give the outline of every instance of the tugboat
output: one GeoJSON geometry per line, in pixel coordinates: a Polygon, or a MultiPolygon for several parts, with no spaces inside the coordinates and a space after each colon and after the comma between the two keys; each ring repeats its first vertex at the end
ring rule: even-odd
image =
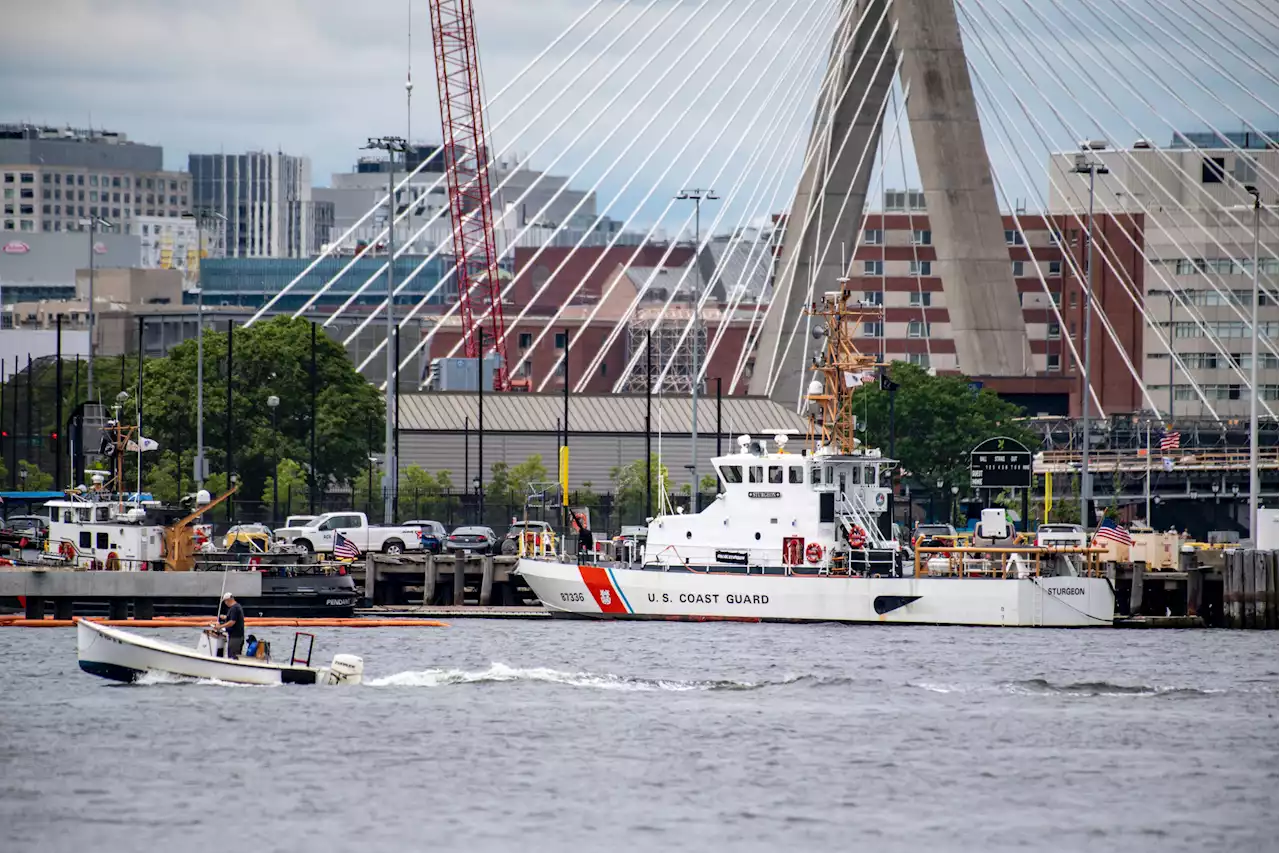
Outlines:
{"type": "MultiPolygon", "coordinates": [[[[302,554],[207,554],[197,547],[192,525],[203,515],[233,495],[234,488],[215,499],[203,489],[190,498],[191,508],[166,506],[145,494],[124,492],[124,453],[137,449],[144,440],[134,441],[136,428],[114,419],[108,420],[103,431],[102,452],[116,467],[110,479],[105,472],[94,472],[88,485],[68,490],[65,497],[45,503],[50,526],[39,563],[90,571],[256,571],[262,574],[262,595],[241,600],[247,615],[286,617],[353,617],[359,594],[346,566],[314,562],[302,554]]],[[[154,604],[157,615],[213,615],[219,603],[212,600],[205,606],[188,600],[156,598],[154,604]]],[[[96,615],[91,604],[83,615],[96,615]]]]}
{"type": "Polygon", "coordinates": [[[884,365],[858,352],[851,331],[879,307],[851,304],[852,295],[843,281],[840,291],[827,293],[807,311],[818,324],[813,333],[826,343],[814,362],[815,375],[808,389],[808,448],[793,454],[785,430],[774,433],[773,444],[744,434],[738,440],[738,452],[711,459],[721,487],[715,502],[698,513],[665,512],[649,520],[642,554],[637,562],[596,563],[586,556],[574,563],[529,557],[519,560],[518,572],[553,615],[613,619],[722,620],[1071,627],[1112,625],[1115,593],[1092,548],[983,547],[918,550],[911,564],[899,544],[880,530],[896,462],[857,441],[852,391],[884,365]]]}

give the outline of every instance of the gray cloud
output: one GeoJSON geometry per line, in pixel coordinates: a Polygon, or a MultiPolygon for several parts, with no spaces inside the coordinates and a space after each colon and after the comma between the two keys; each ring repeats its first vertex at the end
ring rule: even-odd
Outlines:
{"type": "MultiPolygon", "coordinates": [[[[605,0],[523,78],[516,74],[591,6],[590,0],[485,0],[475,4],[485,87],[490,97],[514,81],[490,109],[494,145],[532,153],[532,164],[566,174],[582,168],[573,183],[585,188],[599,179],[602,204],[618,195],[612,216],[629,215],[669,162],[675,165],[638,218],[651,222],[682,183],[714,184],[725,194],[741,179],[743,198],[725,206],[725,224],[746,213],[745,197],[763,171],[792,188],[801,158],[774,154],[809,129],[809,107],[826,53],[834,0],[639,0],[605,0]],[[651,151],[642,175],[624,192],[622,183],[651,151]],[[799,118],[771,131],[769,122],[794,108],[799,118]],[[634,139],[635,143],[607,176],[604,167],[634,139]],[[541,87],[541,79],[562,60],[566,65],[541,87]],[[778,79],[792,59],[792,75],[778,79]],[[644,37],[664,14],[665,23],[644,37]],[[719,19],[697,36],[718,11],[719,19]]],[[[188,151],[279,149],[312,156],[316,183],[351,166],[367,136],[404,132],[409,0],[355,4],[341,0],[223,0],[211,4],[157,0],[48,0],[11,4],[0,40],[0,84],[6,93],[4,119],[110,127],[138,140],[163,144],[169,166],[184,167],[188,151]]],[[[1180,79],[1170,61],[1184,62],[1207,82],[1217,99],[1177,82],[1189,104],[1213,123],[1239,130],[1238,112],[1273,130],[1277,120],[1147,26],[1130,38],[1112,28],[1098,49],[1117,59],[1132,49],[1173,85],[1180,79]]],[[[1074,58],[1095,49],[1051,3],[1034,0],[1043,20],[1018,0],[962,0],[976,19],[1016,17],[1027,29],[1008,36],[1015,56],[1041,55],[1061,79],[1070,76],[1063,62],[1035,46],[1034,36],[1051,36],[1074,58]]],[[[1163,144],[1172,135],[1159,119],[1112,85],[1120,111],[1108,109],[1079,88],[1092,116],[1069,104],[1045,72],[1035,72],[1072,122],[1093,126],[1121,143],[1132,141],[1125,117],[1163,144]]],[[[413,0],[413,137],[429,141],[440,137],[427,0],[413,0]]],[[[997,55],[995,66],[976,56],[1000,103],[1017,116],[1018,106],[1001,80],[1010,80],[1048,130],[1055,148],[1073,143],[1046,103],[994,46],[994,28],[984,23],[973,30],[997,55]]],[[[1225,51],[1170,10],[1188,15],[1188,0],[1127,0],[1129,6],[1167,22],[1273,105],[1276,87],[1225,51]]],[[[1195,130],[1200,122],[1130,67],[1127,76],[1171,121],[1195,130]]],[[[1271,22],[1257,31],[1274,44],[1275,7],[1258,14],[1252,0],[1232,0],[1214,7],[1240,20],[1271,22]]],[[[1275,56],[1240,38],[1235,47],[1275,71],[1275,56]]],[[[1013,187],[1022,180],[993,143],[995,169],[1013,187]]],[[[895,152],[889,152],[888,185],[902,172],[895,152]]],[[[1101,25],[1082,2],[1069,7],[1096,27],[1101,25]]],[[[1035,126],[1018,116],[1025,134],[1036,140],[1035,126]]],[[[1089,0],[1116,13],[1113,0],[1089,0]]]]}

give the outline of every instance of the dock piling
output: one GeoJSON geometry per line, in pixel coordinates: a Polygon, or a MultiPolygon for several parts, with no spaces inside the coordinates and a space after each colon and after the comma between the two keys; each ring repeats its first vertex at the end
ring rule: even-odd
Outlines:
{"type": "Polygon", "coordinates": [[[461,549],[454,552],[453,579],[453,595],[451,604],[460,605],[464,604],[465,586],[465,577],[467,561],[467,553],[461,549]]]}
{"type": "Polygon", "coordinates": [[[1136,617],[1142,615],[1143,596],[1145,580],[1145,563],[1133,563],[1129,605],[1129,614],[1136,617]]]}
{"type": "Polygon", "coordinates": [[[485,555],[482,559],[482,577],[479,595],[479,602],[480,606],[489,606],[491,602],[493,586],[495,565],[493,555],[485,555]]]}
{"type": "Polygon", "coordinates": [[[1242,613],[1243,627],[1250,630],[1257,628],[1257,570],[1260,566],[1262,554],[1256,551],[1242,553],[1242,581],[1243,585],[1242,606],[1242,613]]]}
{"type": "Polygon", "coordinates": [[[424,578],[423,607],[435,604],[435,595],[438,578],[438,566],[434,554],[428,554],[425,561],[424,578]]]}

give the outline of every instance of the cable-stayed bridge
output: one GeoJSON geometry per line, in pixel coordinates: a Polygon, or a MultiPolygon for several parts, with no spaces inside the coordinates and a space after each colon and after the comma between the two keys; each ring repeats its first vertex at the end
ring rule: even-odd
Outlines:
{"type": "MultiPolygon", "coordinates": [[[[508,374],[520,389],[587,391],[632,391],[646,382],[644,341],[653,341],[653,383],[677,393],[718,378],[725,392],[763,394],[798,404],[810,355],[800,308],[840,279],[884,309],[884,321],[863,331],[868,352],[968,374],[1055,414],[1078,413],[1087,386],[1093,413],[1241,419],[1255,399],[1263,418],[1274,418],[1277,394],[1276,239],[1276,9],[1252,0],[1206,6],[1186,0],[785,0],[653,2],[591,4],[521,72],[486,95],[508,374]],[[497,165],[517,150],[545,171],[568,175],[556,188],[497,165]],[[695,207],[672,190],[692,186],[716,187],[718,200],[695,207]],[[574,185],[581,197],[549,216],[574,185]]],[[[432,176],[425,163],[396,181],[397,293],[443,261],[445,270],[416,304],[395,304],[393,322],[415,334],[402,342],[399,366],[415,387],[429,379],[428,362],[466,352],[447,208],[416,220],[403,194],[432,176]]],[[[342,325],[360,296],[386,292],[385,262],[321,321],[342,325]]],[[[326,290],[349,288],[354,258],[296,312],[311,315],[326,290]]],[[[379,342],[359,366],[381,379],[385,355],[379,342]]],[[[470,325],[487,324],[491,307],[479,304],[470,325]]],[[[382,317],[363,315],[348,341],[382,317]]],[[[370,209],[361,225],[385,214],[385,203],[370,209]]],[[[356,255],[377,255],[378,237],[356,255]]]]}

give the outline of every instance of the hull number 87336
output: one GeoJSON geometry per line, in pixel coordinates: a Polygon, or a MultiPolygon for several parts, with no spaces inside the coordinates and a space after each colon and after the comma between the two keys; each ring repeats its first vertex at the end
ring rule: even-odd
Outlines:
{"type": "Polygon", "coordinates": [[[569,602],[585,602],[585,594],[578,592],[562,592],[560,594],[562,601],[569,602]]]}

